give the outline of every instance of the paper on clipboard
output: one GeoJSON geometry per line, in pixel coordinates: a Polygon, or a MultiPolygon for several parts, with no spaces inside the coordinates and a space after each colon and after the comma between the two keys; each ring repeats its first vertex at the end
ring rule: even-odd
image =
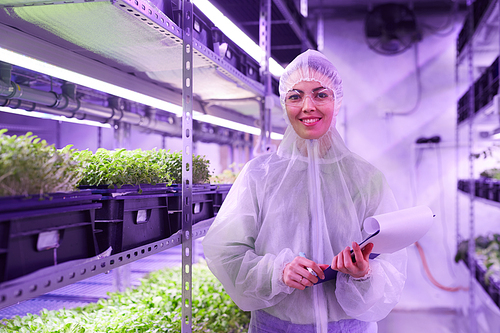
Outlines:
{"type": "MultiPolygon", "coordinates": [[[[389,213],[377,215],[365,219],[364,224],[365,231],[371,235],[364,240],[358,245],[362,248],[371,242],[375,245],[370,255],[370,259],[375,259],[380,253],[393,253],[413,244],[426,234],[432,225],[434,215],[428,206],[417,206],[389,213]]],[[[325,279],[320,279],[316,284],[322,283],[336,278],[337,272],[330,267],[325,270],[325,279]]]]}
{"type": "Polygon", "coordinates": [[[366,232],[373,235],[367,240],[366,244],[373,243],[374,247],[371,253],[392,253],[411,245],[417,241],[426,234],[432,225],[434,215],[429,207],[425,206],[414,207],[384,214],[376,215],[365,219],[364,224],[364,228],[366,232]]]}

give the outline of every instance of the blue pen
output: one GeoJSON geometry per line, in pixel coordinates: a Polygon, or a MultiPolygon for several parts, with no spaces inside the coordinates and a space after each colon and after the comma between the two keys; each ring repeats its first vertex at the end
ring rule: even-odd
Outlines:
{"type": "MultiPolygon", "coordinates": [[[[317,277],[317,275],[310,267],[306,267],[308,271],[312,274],[317,277]]],[[[299,255],[301,257],[306,258],[305,254],[304,252],[300,252],[299,255]]]]}

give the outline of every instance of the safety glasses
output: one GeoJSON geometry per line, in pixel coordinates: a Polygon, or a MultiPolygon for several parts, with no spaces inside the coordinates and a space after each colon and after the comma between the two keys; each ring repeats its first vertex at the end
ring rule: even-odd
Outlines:
{"type": "Polygon", "coordinates": [[[307,94],[301,90],[295,89],[291,90],[286,94],[285,98],[285,102],[286,106],[291,107],[302,107],[303,104],[306,98],[309,96],[315,105],[318,106],[326,105],[334,100],[334,95],[332,90],[328,88],[321,87],[314,89],[311,93],[307,94]]]}

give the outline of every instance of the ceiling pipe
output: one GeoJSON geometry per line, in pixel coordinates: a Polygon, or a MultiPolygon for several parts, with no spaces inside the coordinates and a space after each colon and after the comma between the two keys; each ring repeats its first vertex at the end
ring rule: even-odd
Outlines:
{"type": "MultiPolygon", "coordinates": [[[[159,121],[156,116],[157,110],[152,108],[146,110],[146,117],[137,114],[119,109],[115,109],[95,104],[81,102],[80,107],[76,112],[37,104],[31,101],[25,101],[18,99],[8,99],[0,97],[0,106],[4,106],[16,109],[21,109],[29,111],[35,111],[64,116],[70,118],[85,119],[103,122],[104,123],[112,123],[115,121],[125,122],[142,129],[145,129],[175,137],[181,137],[182,130],[174,116],[171,117],[171,121],[159,121]]],[[[246,142],[237,136],[233,130],[223,128],[194,121],[193,136],[194,141],[210,142],[230,145],[235,143],[246,146],[247,145],[252,146],[252,142],[246,142]]]]}
{"type": "MultiPolygon", "coordinates": [[[[125,104],[123,99],[112,95],[108,100],[108,106],[83,102],[76,97],[76,85],[67,81],[61,86],[63,94],[58,94],[52,91],[44,91],[17,84],[11,80],[12,65],[0,61],[0,106],[29,111],[36,111],[73,118],[92,120],[111,124],[117,121],[127,123],[145,129],[176,137],[181,137],[182,129],[178,122],[175,115],[168,116],[165,121],[159,120],[157,116],[158,109],[147,107],[145,116],[125,110],[125,104]]],[[[196,141],[213,142],[221,144],[232,144],[234,140],[240,141],[232,135],[221,135],[222,130],[215,126],[216,130],[212,132],[203,131],[199,125],[200,129],[194,129],[193,137],[196,141]]],[[[229,134],[235,131],[227,130],[229,134]]]]}

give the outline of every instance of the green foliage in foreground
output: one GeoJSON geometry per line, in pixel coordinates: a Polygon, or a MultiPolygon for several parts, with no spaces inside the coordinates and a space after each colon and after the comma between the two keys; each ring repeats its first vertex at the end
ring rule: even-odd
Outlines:
{"type": "MultiPolygon", "coordinates": [[[[82,308],[64,309],[57,311],[43,311],[38,315],[29,314],[23,317],[0,321],[0,332],[29,332],[52,333],[129,332],[181,332],[181,268],[171,268],[151,273],[149,277],[143,280],[140,286],[135,289],[120,293],[109,293],[109,299],[102,299],[97,303],[90,304],[82,308]]],[[[195,264],[193,268],[193,332],[211,332],[238,333],[247,331],[249,320],[249,313],[241,311],[232,301],[225,292],[222,286],[204,264],[195,264]]]]}
{"type": "Polygon", "coordinates": [[[41,139],[29,132],[21,136],[10,136],[5,134],[6,128],[0,131],[0,196],[31,195],[40,195],[57,192],[70,192],[76,190],[76,186],[82,176],[82,169],[79,162],[73,156],[75,149],[72,149],[70,145],[62,149],[56,149],[54,145],[48,145],[46,141],[41,139]]]}

